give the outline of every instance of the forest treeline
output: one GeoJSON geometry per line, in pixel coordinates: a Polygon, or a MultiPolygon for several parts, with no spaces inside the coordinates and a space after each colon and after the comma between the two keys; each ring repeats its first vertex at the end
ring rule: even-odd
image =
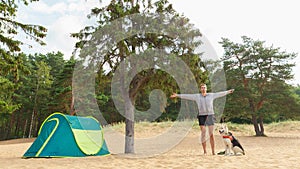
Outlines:
{"type": "MultiPolygon", "coordinates": [[[[1,69],[1,106],[0,121],[1,139],[5,139],[27,137],[32,137],[36,136],[39,128],[46,117],[54,112],[60,112],[66,114],[72,114],[72,83],[73,71],[76,61],[72,56],[69,60],[65,60],[61,52],[53,52],[45,55],[41,54],[29,55],[21,54],[16,57],[11,57],[11,62],[2,61],[2,65],[7,64],[1,68],[10,67],[13,69],[8,69],[4,76],[4,69],[1,69]]],[[[258,111],[258,115],[263,114],[264,122],[271,122],[289,120],[300,120],[299,111],[300,86],[292,86],[282,81],[282,84],[273,90],[273,95],[268,96],[270,101],[266,102],[263,110],[258,111]]],[[[226,74],[228,86],[236,89],[234,94],[227,97],[225,109],[222,118],[228,122],[243,123],[252,123],[251,112],[243,95],[244,90],[236,80],[231,80],[230,71],[226,74]]],[[[113,100],[111,96],[109,75],[107,75],[106,83],[96,84],[97,92],[95,95],[101,112],[108,123],[114,123],[124,121],[124,117],[116,110],[113,100]]],[[[154,121],[177,120],[181,103],[168,99],[166,109],[157,109],[162,114],[154,121]]],[[[150,108],[149,93],[153,90],[149,86],[139,91],[136,103],[136,108],[140,110],[145,111],[150,108]]],[[[195,105],[192,108],[189,118],[194,119],[196,115],[197,109],[195,105]]],[[[147,118],[151,119],[152,114],[142,114],[143,118],[147,118]]],[[[258,90],[254,85],[252,90],[258,90]]]]}
{"type": "MultiPolygon", "coordinates": [[[[110,41],[110,48],[101,59],[95,72],[95,81],[94,85],[95,93],[85,93],[95,100],[106,122],[110,124],[126,120],[116,107],[112,93],[112,81],[120,64],[131,55],[138,54],[142,57],[149,59],[149,63],[154,64],[153,68],[138,72],[129,83],[123,78],[116,82],[129,84],[129,99],[135,106],[135,119],[146,121],[158,121],[188,119],[195,119],[197,112],[196,105],[188,101],[172,100],[168,98],[173,92],[180,92],[180,85],[188,86],[192,77],[184,75],[180,68],[165,61],[176,57],[183,61],[188,67],[193,75],[193,80],[198,86],[202,83],[207,83],[210,91],[214,92],[223,87],[236,89],[234,94],[215,102],[217,119],[228,122],[243,123],[252,123],[257,136],[264,135],[264,123],[287,120],[300,120],[300,86],[295,86],[288,84],[294,78],[292,71],[295,65],[292,60],[298,55],[294,53],[288,53],[272,46],[267,46],[264,41],[251,39],[250,37],[242,36],[242,42],[237,43],[225,38],[220,39],[220,43],[224,49],[224,54],[219,60],[203,60],[200,54],[195,52],[195,48],[201,45],[202,41],[195,41],[203,35],[190,24],[188,19],[178,14],[166,0],[159,0],[152,4],[144,1],[113,1],[106,7],[92,9],[91,16],[99,16],[98,26],[84,28],[78,33],[71,34],[79,40],[74,47],[82,53],[86,52],[83,44],[88,43],[91,36],[106,25],[119,18],[149,10],[158,13],[162,13],[170,17],[147,16],[147,19],[164,19],[162,30],[169,34],[173,33],[174,37],[151,33],[140,33],[124,38],[117,42],[110,41]],[[182,83],[178,84],[175,78],[155,65],[159,61],[165,64],[169,63],[169,67],[173,67],[174,71],[182,77],[182,83]],[[162,58],[158,56],[147,57],[152,49],[159,49],[164,51],[168,57],[162,58]],[[154,89],[159,89],[165,93],[166,97],[159,95],[152,95],[154,89]],[[181,107],[186,107],[184,115],[178,113],[181,107]],[[157,103],[155,108],[147,111],[151,107],[151,103],[157,103]],[[220,77],[226,77],[223,82],[220,77]]],[[[37,42],[44,46],[43,39],[46,35],[47,29],[41,26],[20,23],[15,21],[16,4],[5,2],[0,7],[1,12],[0,23],[1,32],[0,41],[4,46],[0,46],[0,140],[16,138],[36,137],[43,120],[52,113],[57,112],[74,115],[89,115],[89,111],[79,113],[74,106],[81,98],[74,98],[74,73],[76,65],[81,63],[90,64],[83,61],[87,58],[94,55],[81,55],[77,58],[65,56],[59,51],[42,54],[24,54],[20,48],[21,42],[8,36],[19,32],[19,28],[30,37],[37,42]]],[[[128,28],[138,21],[133,17],[126,20],[124,28],[128,28]]],[[[127,31],[122,29],[107,33],[120,33],[127,31]]],[[[135,69],[134,65],[128,61],[130,68],[135,69]]],[[[23,4],[28,4],[27,0],[22,0],[23,4]]],[[[127,102],[120,97],[119,102],[127,102]]],[[[90,105],[87,101],[80,104],[90,105]]],[[[84,78],[80,83],[85,83],[84,78]]],[[[140,24],[141,27],[148,24],[140,24]]]]}

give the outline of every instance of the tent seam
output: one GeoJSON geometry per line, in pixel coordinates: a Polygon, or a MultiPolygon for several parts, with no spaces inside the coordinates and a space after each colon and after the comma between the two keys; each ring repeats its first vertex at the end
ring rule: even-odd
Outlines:
{"type": "Polygon", "coordinates": [[[58,125],[59,125],[59,121],[58,118],[54,118],[46,121],[49,122],[53,120],[55,120],[57,122],[55,126],[53,131],[51,132],[49,136],[44,143],[37,153],[36,156],[36,157],[40,155],[40,154],[48,143],[51,138],[57,129],[58,125]]]}

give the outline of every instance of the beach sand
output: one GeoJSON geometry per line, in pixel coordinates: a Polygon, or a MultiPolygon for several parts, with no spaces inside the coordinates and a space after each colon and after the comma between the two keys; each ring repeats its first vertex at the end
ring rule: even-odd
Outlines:
{"type": "MultiPolygon", "coordinates": [[[[190,129],[184,138],[177,144],[165,152],[160,152],[143,157],[139,154],[131,155],[124,155],[118,148],[114,148],[116,144],[123,146],[123,140],[118,140],[109,132],[105,133],[106,141],[108,145],[109,149],[113,150],[111,155],[104,156],[77,158],[36,158],[22,159],[22,156],[31,145],[34,139],[19,139],[4,141],[0,141],[0,169],[41,169],[45,168],[62,169],[79,169],[86,168],[90,169],[97,168],[112,168],[123,169],[131,168],[135,169],[169,168],[189,168],[193,169],[222,168],[230,169],[232,168],[253,169],[295,168],[299,167],[300,161],[300,133],[268,133],[268,137],[259,137],[243,135],[241,134],[236,136],[244,147],[246,155],[242,156],[211,155],[210,144],[207,144],[208,151],[208,155],[204,156],[201,145],[199,141],[199,129],[190,129]]],[[[224,150],[224,146],[221,137],[215,132],[216,152],[224,150]]],[[[151,150],[159,149],[159,146],[151,145],[138,145],[151,150]]]]}

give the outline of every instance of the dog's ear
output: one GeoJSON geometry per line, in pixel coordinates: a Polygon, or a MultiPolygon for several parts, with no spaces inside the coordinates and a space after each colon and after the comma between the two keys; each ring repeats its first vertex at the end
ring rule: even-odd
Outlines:
{"type": "Polygon", "coordinates": [[[226,124],[224,127],[225,132],[228,133],[228,128],[226,124]]]}
{"type": "Polygon", "coordinates": [[[221,128],[222,126],[222,122],[221,124],[217,123],[216,125],[215,123],[215,130],[217,128],[221,128]]]}

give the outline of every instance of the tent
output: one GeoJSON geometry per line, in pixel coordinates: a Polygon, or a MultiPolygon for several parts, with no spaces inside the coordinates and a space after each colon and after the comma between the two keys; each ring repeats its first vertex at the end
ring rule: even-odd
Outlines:
{"type": "Polygon", "coordinates": [[[54,113],[47,117],[41,126],[37,137],[29,149],[27,150],[23,156],[23,158],[36,157],[76,157],[95,156],[99,156],[106,155],[110,154],[103,136],[103,131],[99,123],[95,118],[91,117],[85,117],[73,116],[65,115],[61,113],[54,113]]]}

